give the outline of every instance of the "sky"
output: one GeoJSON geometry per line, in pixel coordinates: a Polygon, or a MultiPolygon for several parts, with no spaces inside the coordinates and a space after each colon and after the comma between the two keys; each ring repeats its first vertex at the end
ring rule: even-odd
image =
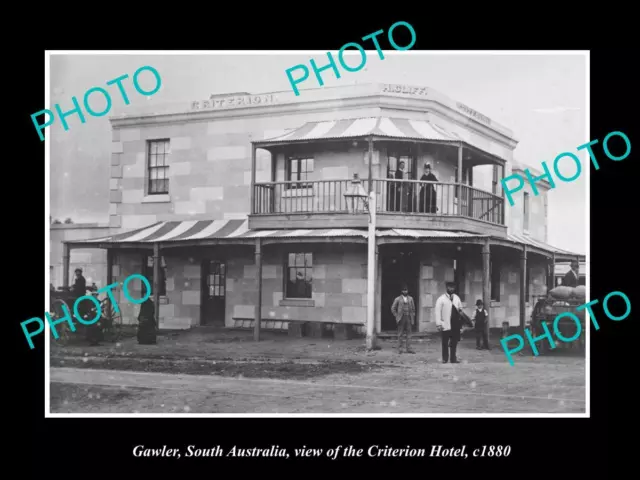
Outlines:
{"type": "MultiPolygon", "coordinates": [[[[542,160],[552,169],[554,157],[563,152],[576,153],[582,160],[583,172],[577,180],[567,183],[556,180],[556,188],[549,191],[549,244],[580,253],[586,253],[585,224],[588,213],[586,206],[586,172],[589,163],[584,153],[577,154],[576,147],[590,141],[585,130],[587,74],[586,57],[581,54],[561,55],[547,54],[529,55],[521,54],[443,55],[403,53],[399,55],[386,55],[382,61],[374,50],[369,56],[365,68],[357,72],[344,72],[338,80],[327,71],[323,78],[327,87],[372,82],[403,84],[430,87],[464,104],[512,130],[519,143],[514,152],[516,161],[541,170],[542,160]]],[[[76,223],[89,222],[108,223],[111,127],[108,117],[141,106],[207,99],[210,95],[244,91],[252,93],[291,90],[285,70],[297,64],[308,64],[312,57],[322,66],[323,53],[289,55],[278,53],[267,55],[94,55],[52,55],[50,66],[50,107],[58,103],[64,112],[73,108],[71,97],[75,96],[80,102],[88,88],[102,86],[112,93],[113,108],[108,116],[93,117],[86,114],[86,123],[82,124],[76,115],[68,117],[69,130],[64,131],[58,118],[46,131],[51,135],[50,200],[50,216],[63,220],[69,217],[76,223]],[[129,80],[125,81],[131,104],[125,107],[115,87],[107,87],[106,82],[125,74],[131,76],[142,65],[154,66],[162,76],[162,87],[155,95],[145,97],[136,93],[129,80]]],[[[319,86],[310,80],[299,85],[301,89],[319,86]]],[[[92,98],[96,111],[105,106],[92,98]]],[[[565,176],[574,171],[562,166],[560,170],[565,176]]],[[[143,88],[150,89],[154,83],[145,84],[140,76],[143,88]]]]}

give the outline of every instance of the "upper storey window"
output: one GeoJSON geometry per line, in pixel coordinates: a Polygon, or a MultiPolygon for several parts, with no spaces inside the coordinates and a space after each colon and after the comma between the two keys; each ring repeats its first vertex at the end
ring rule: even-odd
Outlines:
{"type": "Polygon", "coordinates": [[[169,194],[168,159],[170,152],[170,142],[167,138],[163,140],[154,140],[148,142],[148,159],[147,166],[148,188],[148,195],[165,195],[169,194]]]}
{"type": "Polygon", "coordinates": [[[314,170],[314,158],[305,158],[291,157],[287,159],[286,170],[286,177],[288,182],[298,182],[287,184],[287,189],[296,188],[310,188],[312,185],[306,182],[314,170]]]}

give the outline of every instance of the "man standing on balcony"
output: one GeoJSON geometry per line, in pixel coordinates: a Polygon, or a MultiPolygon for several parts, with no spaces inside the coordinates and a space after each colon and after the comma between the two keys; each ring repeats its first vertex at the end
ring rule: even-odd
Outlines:
{"type": "Polygon", "coordinates": [[[459,363],[456,354],[457,343],[459,342],[462,325],[460,313],[462,309],[462,304],[459,297],[454,293],[455,289],[455,282],[446,282],[446,293],[440,296],[436,302],[435,309],[435,319],[437,328],[441,332],[442,350],[442,363],[459,363]]]}
{"type": "Polygon", "coordinates": [[[411,329],[415,316],[415,304],[413,298],[408,295],[408,288],[405,283],[402,287],[402,294],[395,299],[391,308],[392,313],[396,319],[398,327],[398,353],[402,353],[402,337],[404,333],[406,336],[406,352],[412,354],[416,353],[410,348],[411,329]]]}
{"type": "MultiPolygon", "coordinates": [[[[399,212],[404,210],[405,200],[404,202],[405,194],[404,196],[405,190],[403,186],[404,182],[391,182],[392,186],[391,190],[392,206],[391,211],[399,212]]],[[[399,161],[398,166],[393,176],[394,180],[404,180],[404,175],[405,164],[403,161],[399,161]]]]}

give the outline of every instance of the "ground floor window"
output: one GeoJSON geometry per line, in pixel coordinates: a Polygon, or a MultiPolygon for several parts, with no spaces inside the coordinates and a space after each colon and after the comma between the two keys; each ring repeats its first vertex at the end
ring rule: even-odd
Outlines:
{"type": "MultiPolygon", "coordinates": [[[[142,274],[149,282],[153,289],[153,271],[154,257],[150,255],[145,255],[143,258],[143,265],[142,274]]],[[[159,296],[166,296],[166,267],[165,263],[161,259],[159,273],[159,296]]],[[[152,290],[152,295],[154,293],[152,290]]]]}
{"type": "Polygon", "coordinates": [[[296,252],[287,254],[285,269],[286,274],[285,287],[285,298],[292,299],[312,299],[312,283],[313,253],[302,253],[296,252]]]}

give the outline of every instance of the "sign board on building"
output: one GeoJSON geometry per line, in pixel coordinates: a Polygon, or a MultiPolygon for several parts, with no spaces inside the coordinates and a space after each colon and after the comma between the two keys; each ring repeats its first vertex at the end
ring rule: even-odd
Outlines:
{"type": "Polygon", "coordinates": [[[192,102],[192,109],[213,109],[228,108],[243,107],[259,105],[269,105],[277,102],[277,97],[272,94],[264,94],[262,95],[245,95],[237,96],[219,97],[212,95],[209,100],[196,101],[192,102]]]}
{"type": "Polygon", "coordinates": [[[418,87],[406,85],[390,84],[384,84],[382,91],[384,92],[399,93],[415,95],[420,96],[428,96],[428,88],[424,87],[418,87]]]}
{"type": "Polygon", "coordinates": [[[457,108],[464,112],[466,114],[479,121],[489,125],[491,124],[491,120],[487,117],[474,110],[467,106],[457,101],[457,108]]]}

